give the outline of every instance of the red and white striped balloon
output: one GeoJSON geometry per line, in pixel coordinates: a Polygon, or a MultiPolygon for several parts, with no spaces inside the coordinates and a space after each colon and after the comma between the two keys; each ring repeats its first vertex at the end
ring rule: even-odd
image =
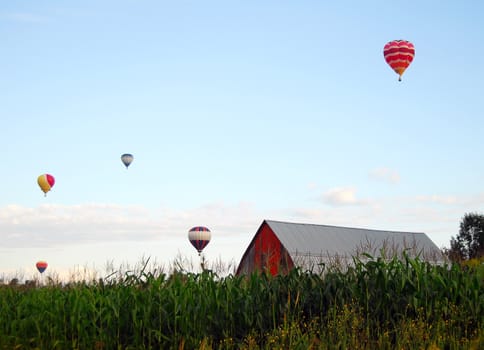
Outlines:
{"type": "Polygon", "coordinates": [[[203,249],[207,246],[210,241],[211,237],[211,233],[209,229],[205,227],[201,226],[198,226],[191,228],[188,233],[188,237],[191,243],[197,250],[199,254],[200,255],[203,249]]]}
{"type": "Polygon", "coordinates": [[[387,43],[384,47],[383,51],[385,60],[388,64],[399,76],[399,81],[401,81],[401,77],[410,64],[413,60],[415,55],[415,49],[414,45],[410,42],[405,40],[395,40],[387,43]]]}

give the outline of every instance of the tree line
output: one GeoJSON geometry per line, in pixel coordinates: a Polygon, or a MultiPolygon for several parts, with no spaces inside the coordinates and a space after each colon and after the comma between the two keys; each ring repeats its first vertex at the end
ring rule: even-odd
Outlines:
{"type": "Polygon", "coordinates": [[[473,212],[470,213],[466,213],[461,220],[458,234],[451,237],[450,248],[445,249],[444,252],[452,262],[461,262],[475,259],[484,261],[484,214],[473,212]]]}

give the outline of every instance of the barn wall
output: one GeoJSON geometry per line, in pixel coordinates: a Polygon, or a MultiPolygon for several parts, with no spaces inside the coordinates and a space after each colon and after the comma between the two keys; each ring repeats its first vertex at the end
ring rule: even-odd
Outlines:
{"type": "Polygon", "coordinates": [[[247,274],[252,272],[255,270],[267,270],[273,275],[280,273],[287,273],[294,265],[288,253],[270,227],[265,223],[263,223],[251,243],[238,267],[237,274],[247,274]]]}

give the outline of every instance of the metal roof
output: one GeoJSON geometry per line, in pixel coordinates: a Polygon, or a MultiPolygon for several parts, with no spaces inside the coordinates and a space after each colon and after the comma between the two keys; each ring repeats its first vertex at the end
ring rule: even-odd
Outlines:
{"type": "Polygon", "coordinates": [[[389,231],[357,228],[310,224],[293,223],[269,220],[264,220],[276,235],[293,259],[297,256],[331,256],[350,257],[362,253],[368,253],[374,257],[380,257],[382,252],[388,256],[399,254],[406,250],[410,256],[421,255],[432,255],[434,259],[441,255],[440,249],[435,245],[425,233],[389,231]]]}

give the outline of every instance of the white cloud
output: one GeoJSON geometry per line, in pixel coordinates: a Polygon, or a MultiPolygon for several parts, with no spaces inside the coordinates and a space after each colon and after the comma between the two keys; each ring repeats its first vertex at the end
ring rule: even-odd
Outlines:
{"type": "Polygon", "coordinates": [[[353,188],[334,188],[329,190],[323,194],[323,198],[325,202],[331,205],[335,205],[339,206],[344,205],[357,205],[364,204],[364,202],[356,199],[356,190],[353,188]]]}
{"type": "Polygon", "coordinates": [[[427,203],[433,203],[447,205],[451,205],[458,204],[459,200],[458,197],[454,196],[431,195],[426,195],[428,196],[417,196],[416,199],[418,202],[427,203]]]}
{"type": "Polygon", "coordinates": [[[445,206],[453,206],[470,208],[467,210],[474,212],[484,212],[484,193],[475,193],[475,194],[463,196],[451,195],[420,195],[415,197],[415,200],[420,203],[427,204],[437,204],[445,206]]]}
{"type": "Polygon", "coordinates": [[[249,241],[263,220],[268,219],[336,225],[411,231],[430,231],[437,227],[448,226],[447,232],[442,230],[441,234],[455,235],[454,228],[466,212],[482,212],[483,194],[463,197],[440,195],[358,199],[354,187],[329,189],[323,196],[324,200],[332,206],[323,208],[311,206],[278,208],[262,211],[252,203],[227,204],[222,202],[209,203],[200,207],[184,209],[176,209],[165,207],[151,209],[141,206],[128,206],[90,203],[70,206],[55,204],[42,205],[38,207],[26,207],[18,205],[9,205],[0,208],[0,232],[2,232],[2,248],[62,247],[68,245],[108,242],[149,242],[170,239],[179,235],[185,238],[186,233],[192,226],[205,225],[211,229],[215,237],[220,234],[227,238],[244,235],[249,241]]]}
{"type": "Polygon", "coordinates": [[[108,261],[137,263],[141,256],[149,256],[163,262],[171,262],[178,254],[198,261],[198,256],[187,240],[187,231],[194,225],[205,225],[212,230],[212,241],[204,252],[211,261],[220,257],[222,261],[239,260],[264,219],[398,231],[426,232],[438,247],[449,246],[450,238],[458,233],[459,223],[465,212],[482,212],[484,193],[468,196],[456,196],[454,200],[438,200],[449,197],[444,194],[429,196],[411,196],[358,199],[354,188],[334,188],[325,193],[325,198],[333,206],[315,206],[309,201],[308,205],[267,209],[262,210],[252,203],[229,204],[222,202],[208,203],[203,206],[185,209],[176,209],[168,207],[148,208],[141,206],[130,206],[91,203],[71,206],[54,204],[31,207],[12,205],[0,207],[0,231],[2,235],[2,244],[0,248],[0,273],[22,269],[35,275],[35,260],[42,259],[49,261],[50,271],[67,271],[76,265],[95,264],[96,268],[102,267],[108,261]]]}
{"type": "Polygon", "coordinates": [[[33,247],[58,246],[82,243],[121,241],[148,241],[186,233],[190,227],[198,225],[205,225],[214,230],[223,232],[227,235],[239,233],[243,230],[253,231],[256,224],[253,219],[251,204],[241,203],[230,206],[220,203],[212,203],[201,207],[184,210],[177,210],[166,208],[150,209],[140,206],[124,206],[112,204],[86,204],[69,206],[61,205],[44,205],[34,208],[12,205],[0,208],[0,231],[3,235],[2,242],[2,247],[33,247]]]}
{"type": "Polygon", "coordinates": [[[199,256],[188,240],[188,230],[195,225],[206,225],[212,232],[212,241],[204,251],[210,261],[217,259],[227,263],[237,263],[265,216],[255,213],[251,203],[226,204],[222,203],[210,203],[203,206],[184,210],[164,207],[151,209],[141,206],[124,206],[112,204],[91,204],[77,205],[43,205],[35,208],[16,205],[0,206],[0,231],[2,235],[2,244],[0,248],[0,277],[6,274],[23,275],[18,271],[25,271],[25,279],[37,275],[34,264],[38,260],[45,260],[49,262],[49,273],[60,273],[65,277],[74,266],[91,265],[101,272],[107,261],[113,261],[115,265],[128,263],[133,264],[138,263],[141,257],[151,257],[164,264],[170,264],[179,256],[189,259],[194,259],[196,268],[199,256]]]}
{"type": "Polygon", "coordinates": [[[293,220],[299,222],[357,227],[398,231],[424,232],[428,234],[438,247],[449,246],[451,236],[455,236],[458,232],[460,221],[465,213],[470,212],[484,213],[484,193],[456,196],[443,195],[415,196],[402,196],[378,198],[367,198],[363,201],[357,199],[352,189],[334,189],[327,192],[327,198],[337,203],[351,203],[356,202],[363,205],[335,205],[331,207],[307,208],[294,208],[286,212],[287,221],[293,220]]]}
{"type": "Polygon", "coordinates": [[[370,178],[374,180],[381,181],[393,184],[398,184],[400,181],[400,175],[395,171],[388,168],[382,167],[381,168],[377,168],[372,170],[369,174],[370,178]]]}

